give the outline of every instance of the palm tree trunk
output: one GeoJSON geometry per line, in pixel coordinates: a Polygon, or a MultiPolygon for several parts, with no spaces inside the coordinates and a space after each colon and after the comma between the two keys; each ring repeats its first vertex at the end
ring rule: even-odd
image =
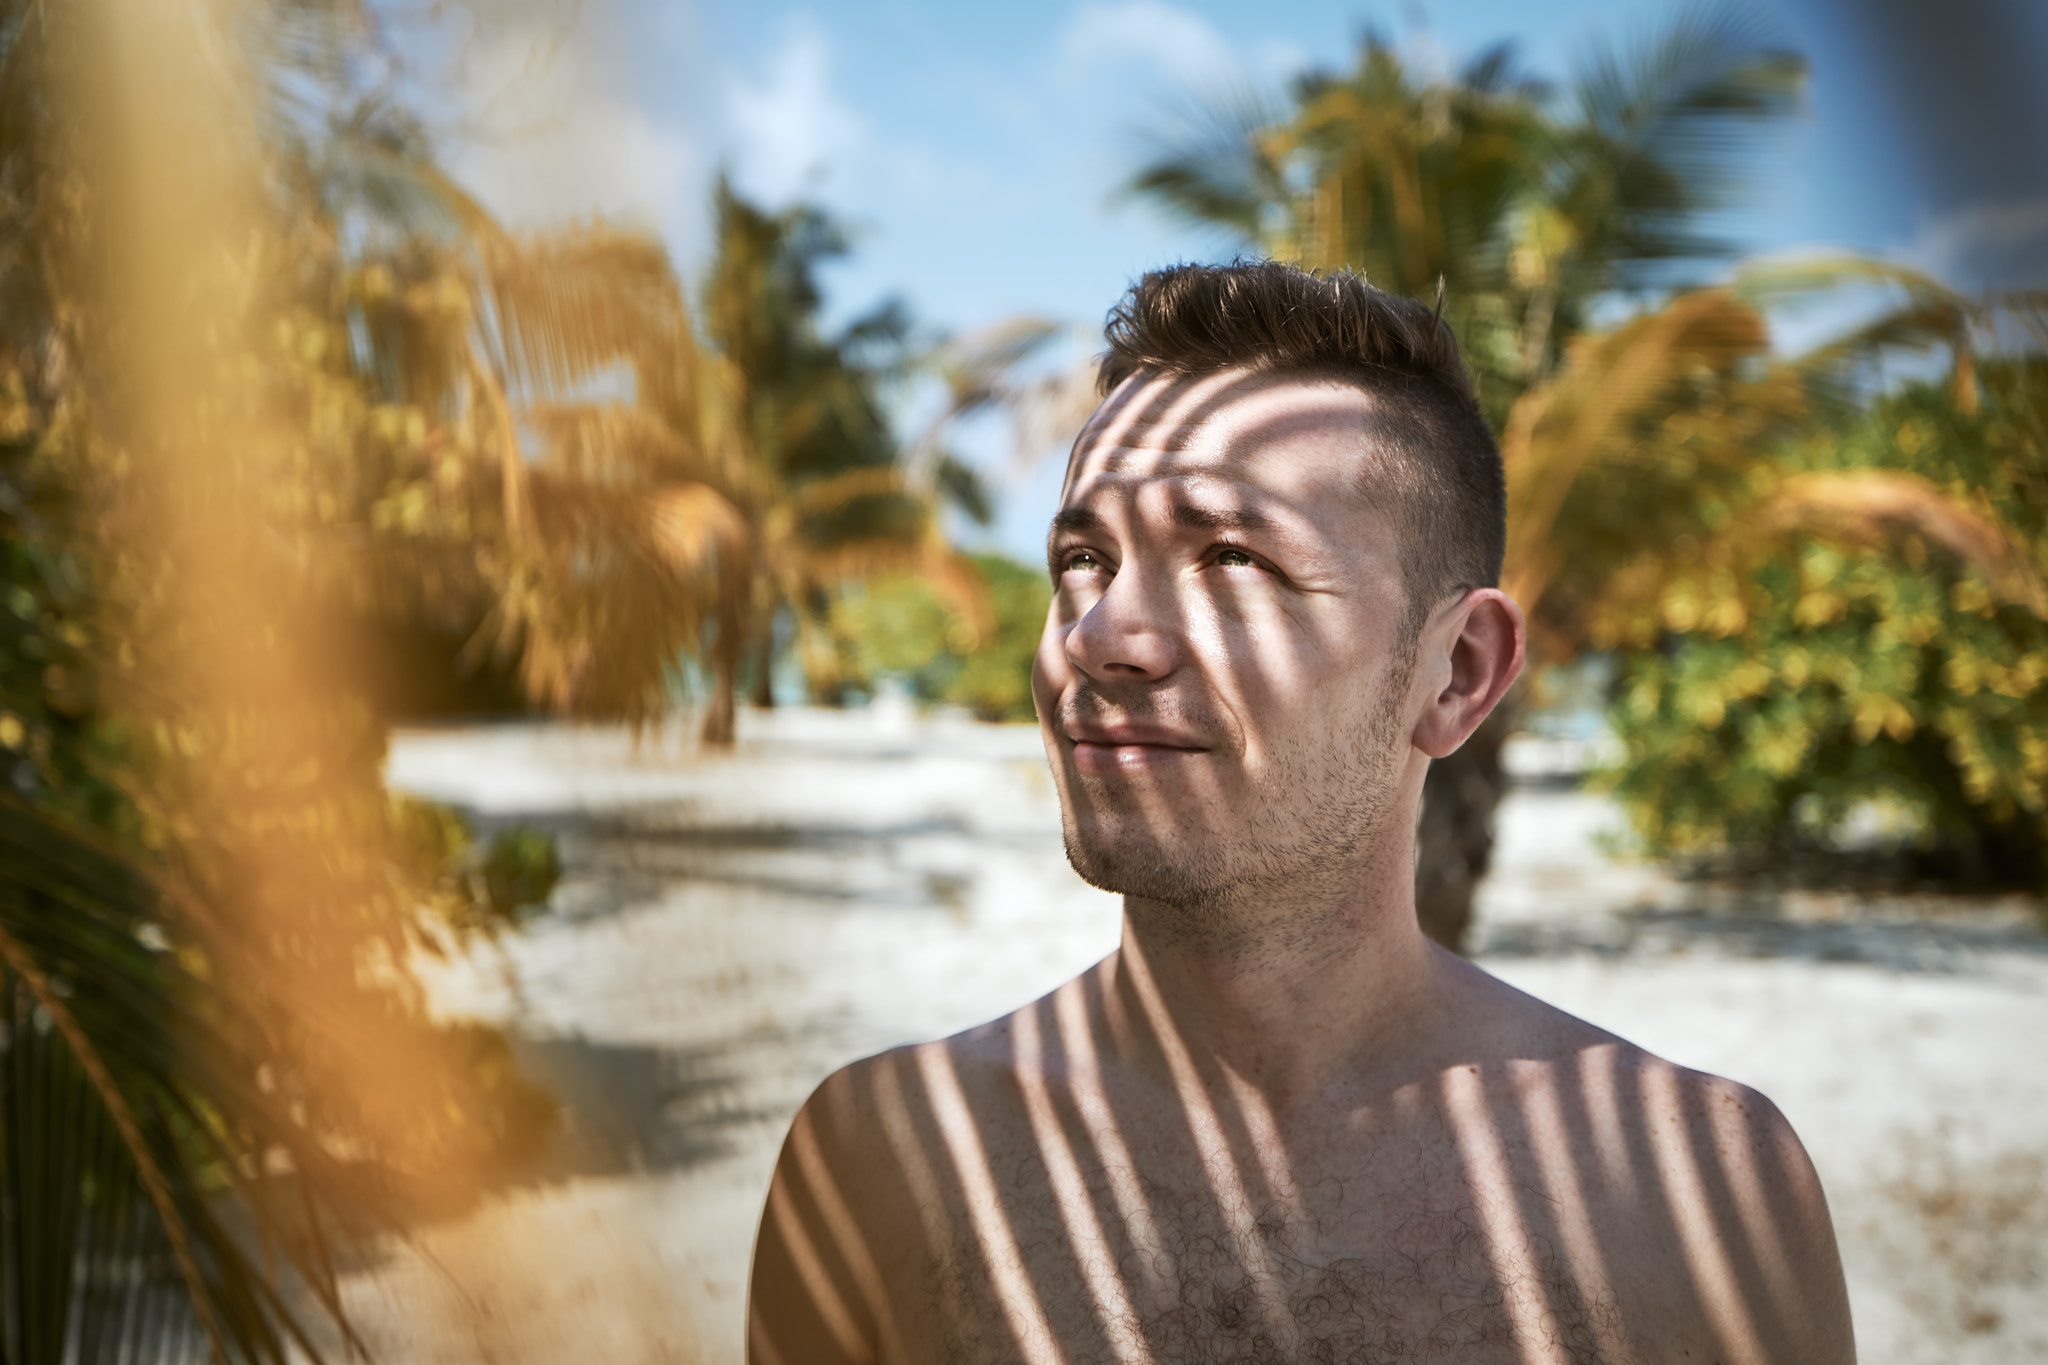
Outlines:
{"type": "Polygon", "coordinates": [[[1518,723],[1519,709],[1512,697],[1500,705],[1457,752],[1433,762],[1427,776],[1417,834],[1416,907],[1422,929],[1433,940],[1454,951],[1464,953],[1476,890],[1489,868],[1495,835],[1495,816],[1507,784],[1501,761],[1502,744],[1518,723]]]}
{"type": "Polygon", "coordinates": [[[751,594],[751,573],[729,562],[721,565],[715,636],[709,653],[713,677],[711,698],[700,726],[700,745],[709,748],[730,748],[735,741],[736,699],[739,662],[750,636],[748,607],[751,594]]]}
{"type": "Polygon", "coordinates": [[[771,674],[773,655],[773,614],[764,623],[755,641],[755,659],[750,691],[750,704],[759,709],[772,709],[774,705],[771,674]]]}
{"type": "Polygon", "coordinates": [[[725,629],[726,623],[721,622],[719,636],[711,652],[713,679],[712,695],[700,725],[699,743],[704,748],[730,748],[735,741],[737,669],[740,646],[737,631],[725,629]]]}

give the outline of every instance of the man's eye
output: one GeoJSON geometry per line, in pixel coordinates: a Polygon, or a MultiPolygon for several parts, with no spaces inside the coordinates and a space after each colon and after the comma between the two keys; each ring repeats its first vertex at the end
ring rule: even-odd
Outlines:
{"type": "Polygon", "coordinates": [[[1255,561],[1249,553],[1239,549],[1223,548],[1217,552],[1215,560],[1216,564],[1223,567],[1255,567],[1255,561]]]}
{"type": "Polygon", "coordinates": [[[1089,551],[1076,551],[1069,555],[1064,566],[1066,570],[1094,571],[1101,568],[1100,561],[1089,551]]]}

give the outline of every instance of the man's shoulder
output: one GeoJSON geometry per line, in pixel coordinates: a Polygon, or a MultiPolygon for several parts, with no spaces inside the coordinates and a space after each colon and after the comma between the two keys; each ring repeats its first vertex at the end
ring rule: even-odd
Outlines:
{"type": "Polygon", "coordinates": [[[1582,1094],[1589,1104],[1613,1106],[1644,1124],[1665,1127],[1706,1125],[1717,1130],[1734,1124],[1776,1145],[1792,1135],[1790,1125],[1772,1102],[1753,1088],[1725,1077],[1679,1064],[1467,964],[1469,998],[1480,1007],[1468,1010],[1464,1027],[1477,1055],[1498,1059],[1510,1075],[1520,1074],[1533,1084],[1542,1076],[1582,1094]]]}
{"type": "MultiPolygon", "coordinates": [[[[1570,1188],[1588,1246],[1598,1246],[1613,1282],[1670,1300],[1641,1319],[1673,1326],[1693,1320],[1741,1359],[1845,1360],[1850,1356],[1847,1304],[1832,1227],[1818,1174],[1788,1119],[1770,1099],[1747,1084],[1674,1062],[1498,982],[1478,986],[1480,1009],[1464,1060],[1444,1079],[1448,1108],[1465,1117],[1464,1133],[1518,1134],[1520,1150],[1502,1157],[1534,1189],[1570,1188]]],[[[1568,1245],[1569,1220],[1560,1217],[1559,1239],[1568,1245]]]]}
{"type": "Polygon", "coordinates": [[[1812,1167],[1788,1120],[1767,1096],[1741,1082],[1675,1062],[1471,967],[1475,997],[1484,1003],[1470,1021],[1474,1057],[1492,1061],[1521,1108],[1529,1091],[1542,1089],[1586,1120],[1573,1126],[1587,1140],[1622,1141],[1654,1151],[1679,1142],[1696,1149],[1699,1157],[1738,1162],[1761,1178],[1803,1183],[1812,1181],[1812,1167]]]}
{"type": "Polygon", "coordinates": [[[926,1146],[931,1139],[943,1140],[963,1122],[977,1120],[1015,1100],[1019,1092],[1017,1035],[1021,1027],[1028,1032],[1037,1003],[937,1040],[900,1045],[850,1062],[831,1073],[812,1093],[799,1111],[798,1122],[813,1129],[822,1143],[849,1155],[883,1155],[890,1146],[926,1146]]]}

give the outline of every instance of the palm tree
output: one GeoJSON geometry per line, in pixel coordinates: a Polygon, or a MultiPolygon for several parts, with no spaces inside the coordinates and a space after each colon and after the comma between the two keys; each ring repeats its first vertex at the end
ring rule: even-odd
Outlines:
{"type": "MultiPolygon", "coordinates": [[[[509,234],[476,211],[452,241],[413,238],[358,264],[341,311],[370,337],[377,397],[414,426],[381,449],[387,478],[371,508],[376,535],[359,547],[365,610],[389,620],[436,619],[473,630],[471,653],[514,658],[526,696],[556,713],[641,723],[665,710],[679,661],[704,654],[707,625],[717,630],[710,652],[729,696],[732,642],[743,628],[750,530],[727,494],[745,480],[716,360],[700,350],[665,250],[647,235],[597,226],[533,238],[509,234]]],[[[707,717],[707,734],[730,730],[730,706],[707,717]]]]}
{"type": "MultiPolygon", "coordinates": [[[[1486,412],[1505,432],[1511,484],[1521,488],[1512,433],[1532,389],[1552,377],[1602,299],[1675,284],[1728,252],[1700,234],[1699,222],[1733,196],[1756,137],[1796,108],[1805,64],[1733,11],[1697,11],[1627,55],[1596,50],[1561,108],[1544,85],[1517,70],[1510,48],[1494,48],[1447,81],[1417,81],[1385,42],[1368,37],[1352,73],[1304,77],[1284,118],[1263,122],[1217,113],[1209,125],[1226,129],[1170,151],[1140,171],[1132,186],[1202,223],[1225,228],[1272,255],[1315,268],[1349,268],[1398,293],[1445,299],[1446,316],[1461,336],[1486,412]]],[[[1511,702],[1450,758],[1431,765],[1420,836],[1417,907],[1427,932],[1454,948],[1464,942],[1474,892],[1491,859],[1493,813],[1505,788],[1499,755],[1518,708],[1511,702]]],[[[1531,543],[1525,535],[1511,543],[1510,579],[1531,543]]]]}
{"type": "Polygon", "coordinates": [[[738,673],[751,652],[755,703],[767,706],[774,616],[788,608],[813,695],[836,700],[839,683],[826,613],[841,583],[878,573],[912,569],[932,581],[972,625],[987,615],[979,578],[941,536],[936,504],[947,497],[973,510],[983,496],[966,467],[942,459],[932,478],[903,467],[880,392],[903,365],[906,322],[887,308],[828,338],[818,330],[817,263],[844,248],[834,225],[808,207],[769,215],[720,185],[715,199],[719,248],[704,289],[702,342],[661,246],[646,237],[601,226],[524,239],[505,232],[435,172],[422,150],[394,137],[375,166],[383,184],[408,187],[450,231],[411,229],[356,263],[344,311],[370,339],[379,398],[417,417],[418,437],[394,452],[374,519],[384,534],[365,546],[367,609],[386,618],[473,622],[471,653],[514,658],[527,696],[556,713],[642,722],[665,710],[683,657],[703,659],[712,677],[702,742],[731,743],[738,673]]]}
{"type": "Polygon", "coordinates": [[[906,468],[882,403],[882,387],[904,366],[908,322],[893,304],[854,321],[835,337],[820,334],[817,316],[822,301],[814,274],[820,262],[846,249],[842,235],[824,215],[803,205],[772,215],[746,202],[721,179],[715,193],[718,250],[704,290],[705,329],[719,359],[725,398],[742,459],[729,495],[751,528],[753,702],[771,706],[770,669],[775,614],[787,608],[796,624],[795,644],[814,697],[835,702],[839,696],[838,656],[828,620],[833,593],[850,580],[897,570],[924,576],[980,633],[987,618],[986,594],[972,564],[949,548],[936,515],[942,496],[986,516],[984,497],[966,466],[940,457],[930,469],[906,468]]]}

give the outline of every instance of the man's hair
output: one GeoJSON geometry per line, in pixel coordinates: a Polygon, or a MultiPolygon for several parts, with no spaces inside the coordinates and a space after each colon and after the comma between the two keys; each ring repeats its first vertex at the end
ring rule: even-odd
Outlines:
{"type": "Polygon", "coordinates": [[[1258,374],[1339,381],[1366,390],[1385,419],[1362,434],[1368,464],[1359,484],[1368,497],[1388,503],[1399,530],[1410,626],[1417,630],[1435,605],[1462,588],[1497,585],[1505,543],[1505,479],[1497,443],[1480,411],[1455,338],[1436,310],[1371,286],[1351,272],[1314,273],[1270,260],[1225,265],[1181,265],[1146,273],[1109,313],[1098,383],[1105,396],[1135,372],[1195,378],[1237,368],[1258,374]]]}

